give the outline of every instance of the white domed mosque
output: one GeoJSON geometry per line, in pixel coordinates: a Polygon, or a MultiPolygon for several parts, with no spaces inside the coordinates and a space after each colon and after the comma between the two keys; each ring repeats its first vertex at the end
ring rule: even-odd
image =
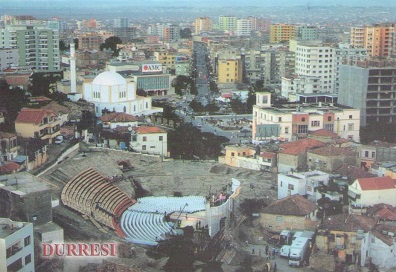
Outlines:
{"type": "Polygon", "coordinates": [[[93,80],[86,78],[83,85],[82,98],[89,102],[95,103],[95,108],[96,116],[102,116],[102,110],[106,109],[110,111],[122,112],[137,116],[144,115],[149,115],[158,112],[162,112],[163,108],[152,107],[152,102],[151,97],[147,97],[137,96],[135,83],[129,82],[122,76],[116,72],[110,71],[105,71],[96,76],[93,80]]]}

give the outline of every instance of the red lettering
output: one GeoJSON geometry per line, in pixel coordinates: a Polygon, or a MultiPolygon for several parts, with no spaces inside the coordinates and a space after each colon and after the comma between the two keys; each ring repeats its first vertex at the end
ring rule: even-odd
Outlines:
{"type": "Polygon", "coordinates": [[[114,256],[115,258],[116,254],[116,244],[114,243],[112,243],[110,244],[111,250],[110,256],[114,256]]]}
{"type": "Polygon", "coordinates": [[[110,253],[109,244],[102,244],[100,245],[101,251],[101,256],[109,256],[110,253]]]}
{"type": "Polygon", "coordinates": [[[55,244],[55,256],[63,256],[64,254],[64,245],[62,244],[55,244]]]}
{"type": "Polygon", "coordinates": [[[92,243],[91,245],[90,243],[91,251],[91,256],[100,256],[99,247],[100,249],[100,244],[92,243]]]}
{"type": "Polygon", "coordinates": [[[43,250],[42,255],[43,257],[47,257],[51,255],[53,255],[54,251],[54,249],[52,245],[50,244],[45,243],[41,244],[43,245],[43,250]]]}
{"type": "Polygon", "coordinates": [[[88,250],[89,249],[89,245],[87,244],[79,244],[79,253],[81,253],[77,256],[90,256],[90,254],[88,250]]]}
{"type": "Polygon", "coordinates": [[[77,245],[73,244],[67,244],[67,256],[79,256],[79,252],[77,250],[77,245]]]}

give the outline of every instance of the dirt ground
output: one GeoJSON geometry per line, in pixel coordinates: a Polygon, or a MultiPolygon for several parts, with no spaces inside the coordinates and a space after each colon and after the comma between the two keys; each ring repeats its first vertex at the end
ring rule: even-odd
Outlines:
{"type": "MultiPolygon", "coordinates": [[[[60,193],[64,185],[74,176],[88,168],[93,168],[106,177],[121,176],[127,177],[131,176],[140,182],[143,188],[155,196],[173,196],[175,192],[180,192],[183,196],[192,195],[206,196],[221,190],[226,185],[231,183],[232,178],[239,180],[242,186],[240,197],[240,203],[247,199],[262,198],[268,204],[276,199],[274,175],[270,173],[239,169],[221,165],[214,161],[197,162],[178,160],[169,160],[163,161],[158,157],[119,151],[104,150],[91,152],[85,151],[63,161],[46,173],[42,177],[53,189],[54,197],[60,197],[60,193]],[[129,161],[133,169],[126,171],[122,171],[118,164],[119,161],[129,161]]],[[[102,234],[91,223],[69,209],[62,206],[55,208],[54,216],[61,222],[64,215],[79,222],[80,230],[73,230],[65,229],[65,238],[72,240],[76,237],[92,236],[92,239],[108,239],[112,234],[102,234]],[[75,231],[79,231],[80,235],[76,236],[75,231]]],[[[114,183],[133,198],[135,193],[128,178],[114,183]]],[[[256,241],[262,235],[260,228],[249,225],[249,235],[252,242],[256,241]]],[[[239,242],[236,234],[235,240],[236,246],[239,242]]],[[[153,261],[146,258],[147,263],[153,261]]],[[[138,257],[140,261],[144,258],[138,257]]],[[[133,245],[136,249],[138,246],[133,245]]]]}

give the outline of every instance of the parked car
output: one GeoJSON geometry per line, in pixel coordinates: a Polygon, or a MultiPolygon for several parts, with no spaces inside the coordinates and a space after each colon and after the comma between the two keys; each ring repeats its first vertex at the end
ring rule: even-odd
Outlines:
{"type": "Polygon", "coordinates": [[[62,144],[64,141],[64,137],[61,135],[57,135],[59,136],[56,136],[54,143],[57,144],[62,144]]]}

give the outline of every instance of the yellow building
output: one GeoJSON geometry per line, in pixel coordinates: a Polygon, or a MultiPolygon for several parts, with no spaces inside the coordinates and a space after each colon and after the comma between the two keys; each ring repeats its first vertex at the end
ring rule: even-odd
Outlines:
{"type": "Polygon", "coordinates": [[[195,29],[195,34],[199,34],[202,32],[208,31],[212,31],[212,19],[211,19],[208,17],[200,17],[196,19],[194,23],[195,29]]]}
{"type": "Polygon", "coordinates": [[[241,60],[237,59],[220,59],[218,62],[218,83],[238,83],[242,82],[242,64],[241,60]]]}
{"type": "Polygon", "coordinates": [[[365,233],[370,232],[376,224],[376,219],[364,215],[342,214],[337,214],[325,218],[321,226],[317,231],[315,248],[321,253],[328,254],[332,253],[341,261],[350,263],[355,262],[360,254],[361,246],[365,233]]]}
{"type": "Polygon", "coordinates": [[[270,43],[276,43],[288,41],[295,38],[296,36],[296,26],[294,25],[280,24],[271,24],[270,27],[270,43]]]}
{"type": "Polygon", "coordinates": [[[155,60],[159,62],[164,66],[170,69],[174,69],[175,68],[176,58],[178,55],[177,53],[173,53],[163,50],[165,51],[155,51],[154,54],[155,60]]]}
{"type": "Polygon", "coordinates": [[[45,109],[41,109],[23,108],[18,115],[15,121],[15,129],[18,135],[25,138],[39,138],[43,140],[49,144],[53,143],[55,137],[61,134],[60,133],[61,119],[51,110],[45,109]]]}

